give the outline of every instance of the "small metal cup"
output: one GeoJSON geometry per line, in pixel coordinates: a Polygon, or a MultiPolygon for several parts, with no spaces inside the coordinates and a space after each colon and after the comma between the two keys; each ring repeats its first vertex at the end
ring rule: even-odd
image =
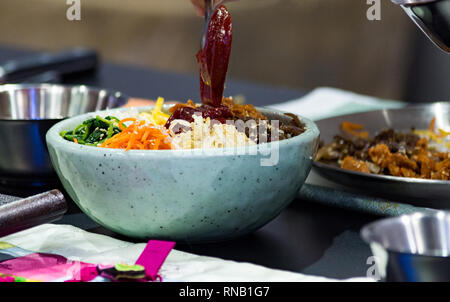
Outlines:
{"type": "Polygon", "coordinates": [[[88,112],[123,106],[128,101],[127,97],[118,92],[92,88],[84,86],[70,86],[43,84],[33,84],[19,85],[9,84],[0,86],[0,183],[9,184],[16,184],[37,185],[48,182],[55,182],[57,178],[50,161],[45,141],[45,135],[48,129],[61,120],[65,118],[88,112]]]}
{"type": "Polygon", "coordinates": [[[405,12],[432,42],[444,51],[450,54],[450,0],[391,0],[396,4],[400,5],[405,12]]]}
{"type": "Polygon", "coordinates": [[[369,244],[373,253],[378,270],[379,276],[386,281],[411,282],[450,282],[450,212],[442,211],[436,211],[433,213],[418,213],[380,220],[363,227],[361,231],[361,235],[364,241],[369,244]]]}

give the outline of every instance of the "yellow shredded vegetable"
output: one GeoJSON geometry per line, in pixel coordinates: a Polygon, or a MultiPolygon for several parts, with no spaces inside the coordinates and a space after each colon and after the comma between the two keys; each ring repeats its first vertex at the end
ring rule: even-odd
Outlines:
{"type": "Polygon", "coordinates": [[[445,146],[448,149],[450,149],[450,142],[446,141],[446,137],[450,135],[450,132],[448,132],[440,128],[438,128],[436,132],[435,130],[436,126],[436,118],[433,118],[430,124],[428,129],[424,130],[415,130],[414,133],[421,136],[428,138],[429,140],[441,145],[445,146]]]}
{"type": "Polygon", "coordinates": [[[140,113],[140,115],[145,117],[152,123],[156,125],[162,126],[165,125],[170,116],[170,115],[163,112],[162,109],[164,102],[164,98],[160,97],[158,97],[154,108],[149,112],[144,112],[140,113]]]}
{"type": "Polygon", "coordinates": [[[440,133],[442,137],[446,137],[446,136],[450,135],[450,132],[448,132],[440,128],[438,128],[438,130],[440,133]]]}

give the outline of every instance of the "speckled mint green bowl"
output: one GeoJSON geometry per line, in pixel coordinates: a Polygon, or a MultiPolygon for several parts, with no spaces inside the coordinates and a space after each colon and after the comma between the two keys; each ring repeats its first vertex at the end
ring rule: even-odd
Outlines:
{"type": "MultiPolygon", "coordinates": [[[[77,125],[97,114],[89,113],[60,121],[47,132],[46,139],[52,163],[65,189],[78,206],[92,219],[110,230],[130,237],[160,239],[187,242],[215,241],[228,239],[255,231],[276,217],[293,199],[305,180],[312,166],[312,159],[318,147],[319,130],[313,122],[305,118],[299,118],[306,126],[306,132],[296,137],[273,143],[231,149],[187,150],[132,150],[128,151],[80,145],[65,140],[58,135],[61,131],[74,129],[77,125]],[[275,158],[278,143],[278,161],[275,165],[262,166],[261,159],[275,158]],[[267,154],[267,148],[273,148],[272,155],[267,154]]],[[[263,113],[276,118],[287,118],[283,114],[270,110],[259,108],[263,113]]],[[[139,107],[139,111],[148,111],[153,107],[139,107]]],[[[112,109],[111,113],[128,109],[112,109]]]]}

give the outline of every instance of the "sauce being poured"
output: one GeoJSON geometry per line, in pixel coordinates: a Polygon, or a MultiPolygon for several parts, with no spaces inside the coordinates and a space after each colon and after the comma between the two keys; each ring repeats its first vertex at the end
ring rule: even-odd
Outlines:
{"type": "Polygon", "coordinates": [[[202,103],[216,107],[222,103],[223,94],[231,49],[232,37],[232,25],[231,16],[226,7],[222,5],[214,13],[209,23],[204,47],[197,53],[197,59],[199,64],[200,76],[200,94],[202,103]]]}
{"type": "Polygon", "coordinates": [[[204,47],[196,55],[199,64],[200,76],[200,94],[202,102],[202,106],[196,107],[193,104],[177,106],[175,110],[165,125],[168,129],[173,120],[178,119],[182,119],[190,122],[194,121],[192,115],[196,113],[201,114],[203,118],[211,118],[225,124],[227,118],[232,118],[233,115],[230,108],[222,103],[223,94],[231,49],[232,35],[232,27],[231,16],[225,6],[221,5],[214,13],[208,25],[204,47]]]}

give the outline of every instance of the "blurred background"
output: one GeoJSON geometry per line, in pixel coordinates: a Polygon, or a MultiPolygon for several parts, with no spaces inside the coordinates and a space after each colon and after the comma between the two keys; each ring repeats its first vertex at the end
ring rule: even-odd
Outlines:
{"type": "MultiPolygon", "coordinates": [[[[382,0],[381,21],[368,21],[366,17],[368,6],[365,0],[240,0],[227,5],[232,14],[234,30],[233,47],[228,75],[232,79],[296,89],[308,90],[321,86],[331,86],[379,97],[417,102],[450,101],[450,58],[430,43],[413,24],[397,5],[392,4],[390,0],[382,0]]],[[[91,47],[99,51],[104,61],[187,74],[197,74],[197,64],[194,57],[199,48],[203,19],[196,16],[189,0],[81,0],[81,21],[68,21],[66,17],[67,3],[62,0],[0,0],[0,47],[49,51],[61,50],[76,46],[91,47]]]]}

